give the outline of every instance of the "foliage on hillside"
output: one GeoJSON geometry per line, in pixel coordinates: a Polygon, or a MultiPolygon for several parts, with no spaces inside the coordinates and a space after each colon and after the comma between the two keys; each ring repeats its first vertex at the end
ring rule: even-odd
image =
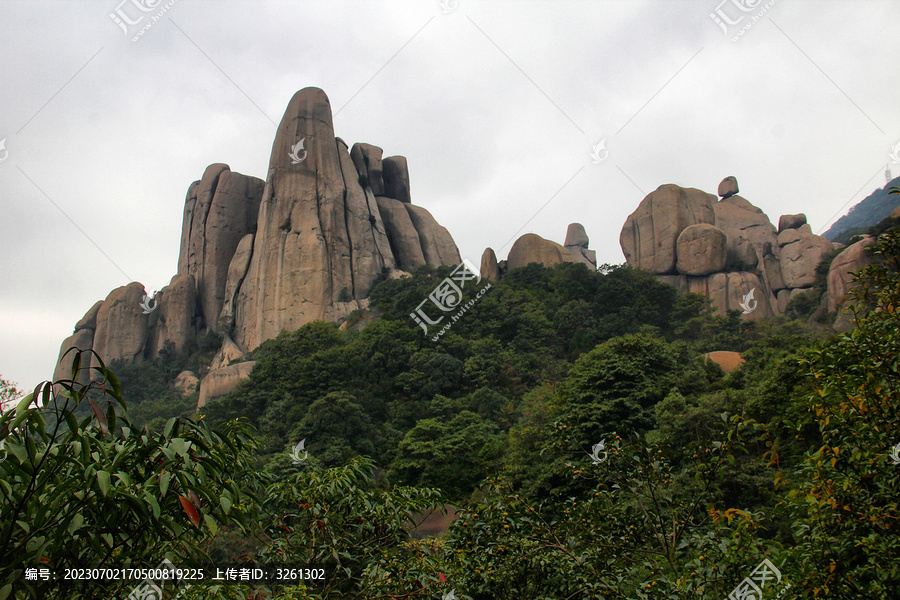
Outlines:
{"type": "MultiPolygon", "coordinates": [[[[150,386],[139,404],[162,401],[163,379],[184,366],[176,362],[122,377],[122,395],[113,383],[100,390],[116,400],[72,429],[85,438],[45,439],[38,412],[27,403],[2,417],[0,433],[16,449],[1,466],[22,513],[46,520],[59,494],[29,493],[29,464],[42,456],[81,462],[71,468],[110,473],[72,482],[74,471],[55,472],[53,485],[97,497],[84,516],[101,525],[111,518],[167,535],[138,546],[123,538],[120,551],[133,560],[155,560],[167,551],[186,561],[205,553],[217,561],[302,562],[326,569],[326,580],[282,589],[256,585],[192,586],[181,598],[268,598],[286,600],[330,598],[438,598],[453,591],[455,599],[708,599],[728,597],[762,564],[772,567],[763,597],[832,598],[887,598],[900,584],[900,458],[890,459],[900,448],[900,232],[892,230],[874,248],[875,263],[860,273],[858,328],[832,338],[786,316],[750,323],[735,312],[714,317],[704,297],[676,294],[647,273],[619,266],[592,273],[581,265],[527,266],[498,283],[436,344],[407,316],[448,272],[423,269],[407,279],[382,281],[372,299],[382,318],[357,331],[316,322],[268,341],[252,354],[257,365],[247,383],[205,407],[202,416],[171,421],[160,430],[119,427],[129,420],[122,397],[137,385],[150,386]],[[460,516],[441,538],[418,540],[405,534],[415,515],[451,501],[460,516]],[[210,466],[203,490],[191,487],[195,459],[171,447],[188,434],[222,456],[210,466]],[[740,350],[745,364],[728,375],[701,356],[711,350],[740,350]],[[190,526],[193,516],[175,496],[193,499],[208,528],[190,526]],[[128,461],[133,452],[167,457],[142,469],[128,461]],[[305,438],[309,457],[297,465],[288,451],[305,438]],[[113,510],[104,503],[104,487],[128,502],[113,510]],[[169,472],[178,493],[159,490],[162,472],[169,472]],[[73,442],[99,449],[86,457],[73,451],[73,442]],[[231,420],[238,417],[254,429],[253,438],[231,420]],[[230,514],[220,502],[226,489],[230,495],[230,514]],[[108,448],[125,448],[123,460],[108,448]]],[[[76,533],[84,553],[99,552],[117,530],[53,524],[39,533],[9,527],[25,552],[0,579],[0,591],[16,582],[13,572],[46,557],[54,567],[72,559],[64,553],[76,533]]],[[[156,406],[143,414],[150,421],[162,416],[156,406]]],[[[72,397],[91,400],[69,381],[72,397]]]]}
{"type": "Polygon", "coordinates": [[[832,241],[847,244],[852,237],[866,233],[869,228],[876,225],[890,216],[891,212],[900,205],[900,199],[890,191],[900,185],[900,178],[895,178],[882,188],[876,190],[851,208],[847,214],[839,219],[822,235],[832,241]]]}

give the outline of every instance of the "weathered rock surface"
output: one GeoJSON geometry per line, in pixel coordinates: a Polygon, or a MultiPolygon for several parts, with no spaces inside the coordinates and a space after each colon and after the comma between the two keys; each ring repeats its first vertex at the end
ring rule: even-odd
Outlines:
{"type": "Polygon", "coordinates": [[[732,196],[715,204],[715,225],[724,231],[736,243],[738,238],[746,239],[752,246],[758,258],[767,255],[767,247],[774,247],[777,242],[775,227],[761,210],[740,196],[732,196]]]}
{"type": "Polygon", "coordinates": [[[256,361],[248,361],[231,365],[211,372],[201,380],[197,407],[200,408],[212,400],[230,393],[243,381],[249,379],[251,371],[256,361]]]}
{"type": "Polygon", "coordinates": [[[898,206],[891,212],[890,217],[895,218],[900,218],[900,206],[898,206]]]}
{"type": "Polygon", "coordinates": [[[422,250],[426,263],[431,266],[456,265],[462,262],[459,252],[448,230],[439,224],[427,210],[421,207],[410,204],[403,204],[409,215],[411,223],[419,235],[422,250]]]}
{"type": "Polygon", "coordinates": [[[719,185],[717,191],[718,195],[724,199],[733,196],[739,192],[738,184],[736,178],[733,176],[729,176],[722,180],[719,185]]]}
{"type": "Polygon", "coordinates": [[[765,275],[771,290],[776,293],[786,287],[781,272],[781,263],[775,255],[770,253],[764,257],[763,263],[765,275]]]}
{"type": "Polygon", "coordinates": [[[799,240],[801,236],[800,232],[796,229],[786,229],[778,234],[777,241],[779,246],[782,247],[795,242],[799,240]]]}
{"type": "Polygon", "coordinates": [[[88,329],[92,330],[96,329],[96,317],[103,302],[102,300],[96,302],[78,322],[75,326],[75,331],[83,329],[88,329]]]}
{"type": "Polygon", "coordinates": [[[230,337],[224,336],[221,347],[210,363],[210,370],[213,371],[223,368],[238,360],[244,356],[244,354],[233,341],[230,337]]]}
{"type": "Polygon", "coordinates": [[[866,249],[877,241],[874,237],[866,235],[859,241],[852,244],[835,257],[830,266],[827,280],[828,312],[840,312],[849,306],[849,299],[848,295],[853,279],[852,273],[870,264],[871,258],[866,249]]]}
{"type": "Polygon", "coordinates": [[[627,218],[620,235],[620,244],[629,264],[659,274],[675,273],[676,260],[676,244],[678,237],[687,226],[705,223],[716,225],[716,214],[713,207],[717,204],[715,196],[692,188],[684,188],[671,184],[661,186],[646,196],[635,211],[627,218]]]}
{"type": "Polygon", "coordinates": [[[676,244],[677,270],[680,274],[698,276],[708,275],[723,269],[726,261],[726,249],[727,239],[725,233],[713,225],[706,223],[686,227],[679,236],[676,244]]]}
{"type": "Polygon", "coordinates": [[[791,290],[787,289],[783,289],[777,292],[777,302],[778,310],[781,314],[785,312],[789,303],[791,295],[791,290]]]}
{"type": "Polygon", "coordinates": [[[227,335],[231,335],[235,318],[235,303],[238,292],[246,276],[253,250],[254,235],[248,233],[242,238],[237,247],[229,265],[226,280],[226,284],[223,296],[223,305],[218,321],[217,329],[227,335]]]}
{"type": "MultiPolygon", "coordinates": [[[[815,270],[822,258],[832,250],[831,242],[822,237],[814,235],[806,235],[784,246],[781,250],[780,263],[784,284],[790,288],[803,288],[814,285],[816,275],[815,270]]],[[[784,233],[795,230],[786,230],[784,233]]]]}
{"type": "Polygon", "coordinates": [[[481,257],[480,272],[482,278],[492,281],[499,281],[500,277],[500,272],[498,262],[495,253],[492,248],[486,248],[481,257]]]}
{"type": "Polygon", "coordinates": [[[729,229],[724,232],[727,239],[727,258],[726,263],[732,263],[741,265],[744,270],[753,269],[759,263],[759,259],[756,249],[741,229],[729,229]]]}
{"type": "Polygon", "coordinates": [[[523,267],[533,262],[541,264],[548,267],[565,262],[576,262],[576,260],[564,246],[532,233],[528,233],[517,239],[510,250],[507,260],[507,270],[523,267]]]}
{"type": "Polygon", "coordinates": [[[385,195],[384,185],[382,173],[382,164],[383,150],[379,147],[370,144],[362,143],[355,143],[350,151],[350,156],[356,168],[358,175],[365,177],[366,182],[374,195],[379,196],[385,195]]]}
{"type": "Polygon", "coordinates": [[[203,314],[210,320],[207,325],[215,329],[218,325],[217,318],[221,312],[224,299],[228,268],[240,240],[255,229],[264,182],[256,178],[231,172],[229,166],[222,164],[209,165],[197,186],[191,186],[185,206],[182,237],[182,246],[179,256],[179,274],[189,273],[194,277],[203,314]]]}
{"type": "Polygon", "coordinates": [[[782,215],[779,219],[778,231],[780,233],[788,229],[797,229],[807,223],[807,217],[803,212],[798,214],[794,214],[782,215]]]}
{"type": "Polygon", "coordinates": [[[157,304],[157,308],[148,315],[148,337],[145,354],[152,358],[157,355],[167,342],[171,342],[174,351],[179,352],[196,336],[201,319],[197,313],[197,292],[193,276],[188,273],[183,273],[173,277],[169,285],[165,286],[154,298],[157,304]]]}
{"type": "Polygon", "coordinates": [[[285,329],[294,329],[313,320],[339,321],[354,310],[366,308],[373,283],[386,272],[390,278],[405,275],[422,265],[454,265],[462,261],[451,235],[423,208],[410,204],[408,163],[402,155],[383,159],[381,147],[356,143],[352,150],[334,135],[330,102],[322,90],[309,88],[297,92],[289,103],[274,140],[266,181],[232,172],[226,164],[211,164],[200,179],[190,184],[185,201],[177,276],[155,297],[156,308],[145,316],[140,305],[144,290],[138,282],[113,291],[106,300],[95,305],[78,324],[78,335],[66,340],[92,345],[106,360],[138,361],[155,357],[168,341],[180,350],[198,333],[212,329],[226,336],[215,366],[225,365],[285,329]]]}
{"type": "Polygon", "coordinates": [[[102,303],[96,317],[96,329],[94,333],[92,347],[108,365],[113,360],[121,360],[126,363],[141,362],[148,335],[148,320],[141,307],[142,300],[145,293],[144,286],[136,281],[127,285],[114,289],[102,303]]]}
{"type": "Polygon", "coordinates": [[[384,193],[386,197],[393,198],[402,202],[407,203],[411,203],[410,185],[407,159],[402,156],[394,156],[384,158],[382,164],[383,169],[384,193]]]}
{"type": "Polygon", "coordinates": [[[412,222],[410,214],[399,200],[385,197],[377,197],[376,201],[382,217],[390,247],[398,264],[398,268],[404,271],[411,272],[426,264],[419,234],[412,222]]]}
{"type": "Polygon", "coordinates": [[[597,265],[596,252],[592,250],[588,249],[589,243],[589,239],[583,225],[579,223],[573,223],[568,226],[564,246],[576,260],[582,262],[595,269],[597,265]]]}
{"type": "Polygon", "coordinates": [[[186,370],[179,373],[176,377],[173,384],[184,395],[190,394],[198,390],[200,380],[193,371],[186,370]]]}

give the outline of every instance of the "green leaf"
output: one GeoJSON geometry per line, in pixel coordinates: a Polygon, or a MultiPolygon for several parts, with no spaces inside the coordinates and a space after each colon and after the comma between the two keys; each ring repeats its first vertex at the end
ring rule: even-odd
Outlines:
{"type": "Polygon", "coordinates": [[[217,534],[218,527],[214,519],[210,515],[206,514],[204,516],[204,520],[207,526],[213,535],[217,534]]]}
{"type": "Polygon", "coordinates": [[[106,496],[111,484],[110,483],[110,474],[107,472],[102,470],[97,472],[97,477],[99,486],[104,496],[106,496]]]}
{"type": "Polygon", "coordinates": [[[160,474],[160,498],[164,497],[168,489],[169,484],[171,477],[171,473],[165,470],[160,474]]]}
{"type": "Polygon", "coordinates": [[[81,528],[84,522],[84,518],[81,513],[77,513],[71,520],[69,524],[67,529],[70,534],[74,534],[79,528],[81,528]]]}
{"type": "Polygon", "coordinates": [[[12,590],[12,584],[8,583],[0,589],[0,600],[5,600],[10,597],[10,594],[12,590]]]}

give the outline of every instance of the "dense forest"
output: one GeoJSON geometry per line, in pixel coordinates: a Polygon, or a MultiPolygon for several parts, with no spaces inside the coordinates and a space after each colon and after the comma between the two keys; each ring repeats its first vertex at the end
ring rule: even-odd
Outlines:
{"type": "Polygon", "coordinates": [[[370,311],[352,315],[344,328],[318,321],[264,342],[249,358],[257,362],[247,382],[196,412],[197,394],[183,394],[170,383],[180,371],[207,363],[220,341],[211,335],[181,353],[165,351],[153,363],[99,366],[91,383],[74,378],[89,355],[71,351],[73,378],[38,387],[0,418],[6,460],[0,461],[0,598],[126,598],[134,585],[24,579],[26,567],[80,567],[221,564],[295,565],[324,569],[324,578],[279,584],[178,583],[179,598],[314,598],[617,599],[752,598],[757,585],[765,598],[890,598],[900,586],[900,354],[900,229],[888,229],[873,248],[873,264],[857,274],[857,328],[839,335],[806,320],[802,305],[767,321],[747,321],[736,311],[716,316],[703,295],[680,294],[648,273],[625,266],[531,265],[508,273],[435,343],[408,316],[450,270],[422,268],[407,279],[383,279],[373,291],[370,311]],[[453,505],[458,517],[441,537],[409,535],[414,517],[453,505]],[[715,350],[739,352],[745,362],[728,374],[704,355],[715,350]]]}

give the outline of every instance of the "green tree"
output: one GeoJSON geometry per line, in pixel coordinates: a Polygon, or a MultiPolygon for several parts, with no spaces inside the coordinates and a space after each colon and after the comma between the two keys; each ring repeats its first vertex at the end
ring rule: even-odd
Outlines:
{"type": "Polygon", "coordinates": [[[246,428],[234,423],[214,432],[199,419],[170,419],[161,433],[137,427],[129,418],[117,377],[101,363],[91,368],[98,380],[85,385],[74,380],[82,364],[100,357],[87,351],[73,352],[72,378],[43,383],[0,418],[0,439],[7,454],[0,466],[0,597],[65,598],[96,597],[98,591],[81,582],[25,581],[24,568],[48,565],[60,574],[64,568],[118,566],[153,567],[165,557],[178,564],[203,558],[201,543],[226,525],[249,528],[248,491],[253,485],[249,457],[254,444],[246,428]],[[90,406],[90,416],[79,420],[73,411],[80,405],[90,406]]]}

